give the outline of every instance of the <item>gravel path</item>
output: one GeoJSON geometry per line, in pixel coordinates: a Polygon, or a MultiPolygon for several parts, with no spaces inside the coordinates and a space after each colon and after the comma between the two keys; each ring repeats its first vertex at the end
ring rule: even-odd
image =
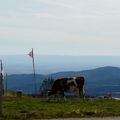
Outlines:
{"type": "Polygon", "coordinates": [[[105,118],[71,118],[63,119],[65,118],[53,119],[42,119],[45,120],[120,120],[120,117],[107,117],[105,118]]]}

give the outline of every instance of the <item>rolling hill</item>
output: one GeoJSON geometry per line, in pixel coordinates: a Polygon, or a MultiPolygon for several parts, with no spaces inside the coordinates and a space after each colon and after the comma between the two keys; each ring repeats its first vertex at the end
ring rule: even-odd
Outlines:
{"type": "MultiPolygon", "coordinates": [[[[55,73],[47,75],[40,75],[38,74],[36,75],[37,79],[37,83],[38,89],[44,79],[47,78],[51,77],[55,79],[66,77],[71,77],[76,76],[74,77],[80,76],[84,76],[86,81],[85,82],[85,87],[86,95],[92,95],[90,96],[97,95],[105,95],[110,92],[112,92],[114,94],[120,95],[120,68],[116,67],[106,66],[108,67],[102,67],[90,70],[80,71],[68,71],[55,73]]],[[[17,74],[15,75],[9,75],[7,79],[8,83],[8,88],[14,90],[22,89],[24,91],[22,92],[31,93],[33,90],[33,78],[32,74],[23,74],[17,75],[17,74]]]]}

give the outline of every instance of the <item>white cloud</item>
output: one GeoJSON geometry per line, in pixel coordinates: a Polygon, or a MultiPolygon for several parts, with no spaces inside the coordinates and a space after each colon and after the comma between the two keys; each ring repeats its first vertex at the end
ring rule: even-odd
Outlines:
{"type": "MultiPolygon", "coordinates": [[[[34,46],[32,47],[36,47],[36,51],[39,53],[58,54],[86,54],[84,55],[91,54],[109,54],[114,55],[119,54],[120,48],[119,49],[120,39],[120,6],[119,8],[120,0],[99,0],[101,1],[95,0],[36,0],[24,1],[23,0],[19,1],[19,4],[13,0],[8,5],[4,0],[4,4],[0,5],[0,43],[1,41],[0,48],[0,54],[10,52],[7,48],[12,48],[16,49],[16,53],[19,52],[19,49],[24,47],[28,48],[34,46]]],[[[14,50],[11,51],[13,54],[14,50]]]]}
{"type": "Polygon", "coordinates": [[[58,6],[67,8],[77,10],[74,6],[73,8],[73,5],[68,4],[69,2],[68,0],[67,3],[65,1],[61,0],[62,1],[56,0],[35,0],[38,2],[44,3],[50,5],[58,6]]]}

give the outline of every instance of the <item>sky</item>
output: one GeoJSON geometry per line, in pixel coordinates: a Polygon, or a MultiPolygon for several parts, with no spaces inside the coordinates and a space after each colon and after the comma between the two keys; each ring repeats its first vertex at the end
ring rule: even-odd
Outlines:
{"type": "Polygon", "coordinates": [[[27,54],[31,48],[35,48],[34,49],[35,54],[62,55],[111,55],[113,56],[120,55],[120,0],[0,0],[0,55],[21,54],[27,54]]]}

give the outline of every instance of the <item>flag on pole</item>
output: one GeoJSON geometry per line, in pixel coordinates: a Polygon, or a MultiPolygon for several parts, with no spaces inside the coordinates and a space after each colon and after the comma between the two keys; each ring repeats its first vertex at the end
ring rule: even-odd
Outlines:
{"type": "Polygon", "coordinates": [[[34,82],[34,86],[35,94],[37,94],[37,87],[36,80],[35,67],[34,57],[33,48],[32,49],[29,53],[30,54],[28,54],[30,58],[31,56],[33,63],[33,70],[34,82]]]}
{"type": "Polygon", "coordinates": [[[29,53],[28,55],[33,58],[33,48],[29,53]]]}

